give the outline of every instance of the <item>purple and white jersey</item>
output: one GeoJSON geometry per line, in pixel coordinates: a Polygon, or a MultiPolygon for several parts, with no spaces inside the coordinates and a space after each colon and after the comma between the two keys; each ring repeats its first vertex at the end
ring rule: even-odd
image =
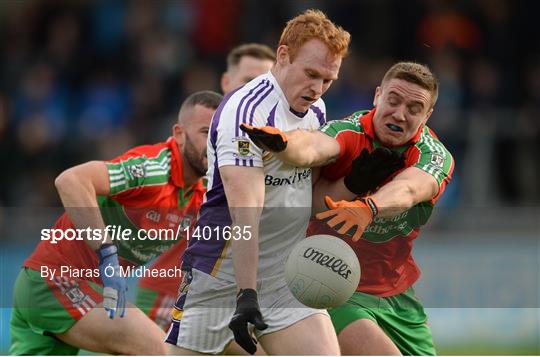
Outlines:
{"type": "MultiPolygon", "coordinates": [[[[301,168],[289,165],[279,160],[270,153],[259,149],[239,127],[242,122],[257,126],[272,126],[284,131],[297,129],[316,130],[326,122],[326,107],[321,99],[314,103],[306,113],[298,113],[291,109],[286,98],[273,75],[269,72],[256,78],[237,90],[227,95],[214,114],[208,138],[208,190],[200,210],[198,224],[200,236],[191,238],[183,259],[183,267],[194,268],[226,280],[235,281],[231,255],[231,242],[223,238],[220,232],[220,228],[231,225],[231,220],[225,194],[219,171],[219,167],[228,166],[263,167],[265,177],[265,200],[259,226],[259,260],[258,279],[283,274],[285,260],[295,244],[305,236],[311,211],[312,197],[312,172],[310,168],[301,168]],[[205,228],[207,233],[203,240],[202,232],[205,228]]],[[[245,189],[250,190],[250,183],[245,181],[245,189]]]]}

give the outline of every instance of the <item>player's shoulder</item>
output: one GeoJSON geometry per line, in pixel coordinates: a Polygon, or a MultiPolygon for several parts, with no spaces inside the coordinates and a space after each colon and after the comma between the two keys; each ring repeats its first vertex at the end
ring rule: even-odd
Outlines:
{"type": "Polygon", "coordinates": [[[323,126],[321,127],[321,131],[326,133],[335,137],[339,134],[345,132],[351,132],[359,134],[364,134],[365,132],[364,128],[360,120],[361,117],[369,112],[368,110],[362,110],[355,112],[343,119],[333,120],[328,122],[323,126]]]}
{"type": "Polygon", "coordinates": [[[263,125],[255,121],[267,117],[275,108],[278,101],[275,84],[269,76],[269,74],[262,74],[225,97],[216,112],[216,120],[220,128],[237,126],[241,123],[248,123],[254,125],[263,125]],[[226,120],[222,120],[225,116],[226,120]]]}
{"type": "Polygon", "coordinates": [[[430,128],[425,125],[420,135],[420,136],[414,146],[417,152],[414,152],[410,158],[412,164],[434,175],[439,182],[443,179],[443,174],[447,176],[451,175],[454,165],[454,161],[453,157],[449,151],[430,128]]]}
{"type": "Polygon", "coordinates": [[[158,159],[170,156],[171,155],[171,151],[170,147],[167,142],[159,142],[161,143],[140,145],[132,148],[126,151],[126,152],[112,160],[108,160],[111,162],[118,162],[133,159],[158,159]]]}
{"type": "Polygon", "coordinates": [[[432,129],[425,125],[422,130],[417,142],[415,143],[415,147],[417,147],[421,153],[430,153],[434,152],[439,153],[445,156],[451,156],[449,151],[437,136],[432,129]]]}
{"type": "Polygon", "coordinates": [[[320,98],[310,106],[310,111],[313,112],[315,118],[319,125],[319,128],[326,124],[327,123],[326,106],[322,98],[320,98]]]}
{"type": "Polygon", "coordinates": [[[262,103],[273,97],[272,95],[274,91],[275,85],[270,77],[268,73],[259,76],[244,85],[228,95],[224,99],[224,110],[237,110],[240,106],[243,109],[248,109],[252,107],[258,107],[262,103]]]}

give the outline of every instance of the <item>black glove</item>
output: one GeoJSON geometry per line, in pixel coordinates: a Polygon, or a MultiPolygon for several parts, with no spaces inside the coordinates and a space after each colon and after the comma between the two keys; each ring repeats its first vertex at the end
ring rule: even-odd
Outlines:
{"type": "Polygon", "coordinates": [[[248,330],[248,322],[253,323],[258,330],[264,330],[269,326],[264,323],[259,307],[257,296],[257,292],[253,289],[241,289],[237,296],[236,310],[229,324],[229,327],[233,332],[235,340],[244,350],[253,355],[256,351],[257,347],[256,346],[257,342],[250,334],[248,330]]]}
{"type": "Polygon", "coordinates": [[[268,126],[256,127],[243,123],[239,126],[242,131],[246,132],[255,145],[264,150],[272,152],[280,152],[286,149],[287,145],[287,139],[284,133],[278,129],[274,127],[268,126]]]}
{"type": "Polygon", "coordinates": [[[379,147],[370,153],[365,148],[352,163],[352,167],[350,172],[344,179],[344,183],[348,190],[360,196],[364,196],[369,192],[375,190],[389,175],[405,166],[405,154],[383,147],[379,147]]]}

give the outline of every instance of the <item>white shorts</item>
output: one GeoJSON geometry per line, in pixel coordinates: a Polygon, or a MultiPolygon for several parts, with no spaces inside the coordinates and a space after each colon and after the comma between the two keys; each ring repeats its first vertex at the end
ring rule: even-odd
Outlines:
{"type": "MultiPolygon", "coordinates": [[[[184,348],[197,352],[214,354],[221,353],[234,338],[233,333],[228,327],[236,306],[236,283],[217,278],[194,269],[189,273],[184,274],[184,280],[179,290],[179,296],[173,310],[173,320],[167,335],[166,342],[184,348]]],[[[283,277],[264,279],[258,283],[257,289],[261,311],[264,321],[269,327],[263,331],[253,330],[255,337],[259,337],[288,327],[309,316],[316,314],[327,314],[326,310],[308,308],[297,301],[288,288],[283,277]]]]}

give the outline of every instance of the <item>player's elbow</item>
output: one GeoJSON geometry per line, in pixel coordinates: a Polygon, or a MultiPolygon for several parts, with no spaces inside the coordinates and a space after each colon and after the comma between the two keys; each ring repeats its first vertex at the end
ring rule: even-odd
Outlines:
{"type": "Polygon", "coordinates": [[[68,192],[75,186],[79,183],[80,179],[77,174],[73,167],[64,171],[59,175],[56,178],[54,182],[56,188],[59,194],[61,195],[64,193],[68,192]]]}
{"type": "Polygon", "coordinates": [[[402,199],[402,205],[407,208],[413,207],[415,205],[421,202],[428,201],[436,195],[436,187],[431,187],[433,186],[427,183],[419,185],[414,182],[410,182],[405,180],[403,182],[401,195],[402,199]]]}
{"type": "Polygon", "coordinates": [[[302,168],[306,168],[315,166],[315,155],[308,153],[302,157],[298,158],[294,164],[298,167],[302,168]]]}
{"type": "Polygon", "coordinates": [[[407,209],[415,205],[418,201],[420,194],[419,188],[414,185],[410,182],[403,180],[401,187],[401,191],[399,195],[402,207],[407,209]]]}
{"type": "Polygon", "coordinates": [[[64,189],[67,186],[68,182],[72,180],[71,175],[72,177],[72,174],[69,169],[64,171],[61,174],[56,177],[54,183],[57,190],[60,191],[64,189]]]}

